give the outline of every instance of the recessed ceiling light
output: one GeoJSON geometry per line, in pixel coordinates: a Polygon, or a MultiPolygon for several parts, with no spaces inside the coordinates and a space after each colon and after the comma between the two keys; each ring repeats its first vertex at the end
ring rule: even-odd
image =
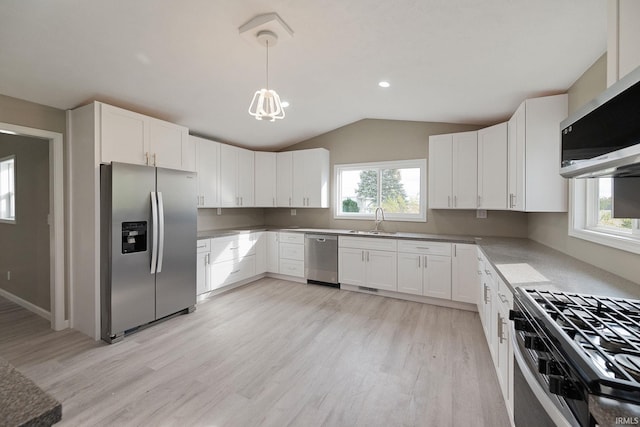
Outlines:
{"type": "Polygon", "coordinates": [[[281,104],[283,108],[286,108],[290,106],[290,103],[287,101],[283,101],[281,104]]]}
{"type": "Polygon", "coordinates": [[[383,88],[387,88],[390,87],[390,83],[387,81],[380,81],[378,84],[379,86],[383,88]]]}

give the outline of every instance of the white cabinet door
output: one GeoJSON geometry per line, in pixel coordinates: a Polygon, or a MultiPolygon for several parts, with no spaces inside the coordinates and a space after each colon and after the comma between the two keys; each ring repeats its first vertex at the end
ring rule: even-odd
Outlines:
{"type": "Polygon", "coordinates": [[[423,277],[422,256],[418,254],[408,253],[398,253],[397,258],[398,276],[397,280],[398,292],[407,293],[417,295],[423,295],[423,277]]]}
{"type": "Polygon", "coordinates": [[[155,166],[174,169],[182,169],[182,150],[183,144],[187,144],[188,134],[188,129],[171,123],[155,119],[149,117],[149,151],[151,158],[151,164],[155,166]]]}
{"type": "Polygon", "coordinates": [[[282,152],[277,154],[276,159],[276,164],[277,168],[276,173],[277,188],[276,193],[276,201],[278,207],[292,207],[293,177],[293,156],[292,152],[282,152]]]}
{"type": "Polygon", "coordinates": [[[225,144],[221,144],[220,149],[220,172],[219,176],[220,180],[220,204],[224,207],[235,207],[239,205],[237,197],[237,153],[236,148],[225,144]]]}
{"type": "Polygon", "coordinates": [[[339,248],[339,266],[338,270],[339,274],[339,281],[342,283],[358,286],[366,286],[365,265],[365,251],[361,249],[345,248],[339,248]]]}
{"type": "Polygon", "coordinates": [[[101,154],[101,163],[109,163],[113,161],[120,162],[143,165],[148,164],[148,159],[149,151],[147,144],[148,123],[145,116],[119,108],[104,104],[99,104],[101,124],[100,128],[101,154]]]}
{"type": "Polygon", "coordinates": [[[453,207],[459,209],[477,209],[477,132],[468,132],[453,134],[453,172],[452,183],[453,207]]]}
{"type": "Polygon", "coordinates": [[[274,273],[279,273],[279,242],[278,238],[279,232],[271,231],[266,232],[267,240],[267,272],[274,273]]]}
{"type": "Polygon", "coordinates": [[[220,203],[218,189],[219,179],[218,174],[219,168],[220,146],[218,142],[208,140],[201,138],[190,136],[190,139],[195,142],[196,148],[196,167],[198,187],[198,207],[219,207],[220,203]]]}
{"type": "Polygon", "coordinates": [[[231,146],[225,144],[221,144],[220,153],[220,204],[224,207],[251,207],[254,203],[254,159],[252,151],[231,146]]]}
{"type": "Polygon", "coordinates": [[[446,256],[426,255],[423,259],[424,276],[423,295],[433,297],[445,299],[451,299],[451,257],[446,256]]]}
{"type": "Polygon", "coordinates": [[[507,209],[507,161],[508,163],[507,152],[508,124],[505,122],[478,131],[478,207],[482,209],[507,209]]]}
{"type": "Polygon", "coordinates": [[[452,135],[435,135],[429,137],[429,166],[428,171],[429,185],[429,208],[434,209],[445,209],[453,207],[451,198],[452,192],[452,161],[452,135]]]}
{"type": "Polygon", "coordinates": [[[464,244],[454,244],[454,255],[452,261],[452,282],[451,284],[452,300],[466,303],[477,304],[478,300],[478,290],[480,286],[480,282],[478,272],[477,249],[476,245],[464,244]]]}
{"type": "Polygon", "coordinates": [[[276,153],[264,152],[255,152],[255,207],[276,207],[276,169],[277,157],[276,153]]]}
{"type": "Polygon", "coordinates": [[[293,168],[292,197],[292,207],[306,207],[306,170],[305,170],[308,153],[304,150],[300,150],[298,151],[293,151],[293,168]]]}
{"type": "Polygon", "coordinates": [[[508,208],[511,210],[524,210],[524,196],[525,154],[525,123],[526,103],[522,103],[508,122],[508,208]]]}
{"type": "Polygon", "coordinates": [[[255,259],[255,275],[266,273],[267,271],[267,232],[256,232],[251,234],[252,239],[254,243],[255,259]]]}
{"type": "Polygon", "coordinates": [[[209,252],[204,252],[202,253],[197,253],[197,263],[196,286],[198,295],[206,292],[210,291],[209,268],[208,260],[209,258],[209,252]]]}
{"type": "Polygon", "coordinates": [[[304,167],[301,173],[303,173],[304,189],[303,207],[329,208],[329,176],[330,162],[329,151],[322,148],[315,149],[303,150],[304,167]]]}
{"type": "Polygon", "coordinates": [[[237,195],[239,199],[239,206],[244,207],[251,207],[255,205],[254,198],[254,152],[246,149],[238,149],[237,172],[237,195]]]}
{"type": "Polygon", "coordinates": [[[395,291],[397,291],[397,252],[392,252],[367,250],[365,255],[366,259],[366,286],[377,289],[395,291]]]}

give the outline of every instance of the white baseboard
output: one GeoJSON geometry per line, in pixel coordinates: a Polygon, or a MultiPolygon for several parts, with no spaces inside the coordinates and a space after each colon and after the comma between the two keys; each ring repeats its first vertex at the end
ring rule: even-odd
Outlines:
{"type": "Polygon", "coordinates": [[[0,288],[0,296],[1,296],[44,318],[50,322],[51,320],[51,313],[42,308],[35,305],[5,290],[0,288]]]}

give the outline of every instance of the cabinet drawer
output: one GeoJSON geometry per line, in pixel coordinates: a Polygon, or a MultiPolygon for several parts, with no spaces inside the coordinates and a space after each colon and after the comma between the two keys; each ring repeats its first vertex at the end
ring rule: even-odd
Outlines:
{"type": "Polygon", "coordinates": [[[211,239],[211,262],[214,263],[229,260],[240,260],[245,256],[250,255],[255,253],[254,242],[250,234],[242,234],[211,239]]]}
{"type": "Polygon", "coordinates": [[[255,275],[255,255],[245,257],[242,261],[229,260],[216,263],[211,266],[211,290],[216,289],[251,277],[255,275]]]}
{"type": "Polygon", "coordinates": [[[506,305],[509,309],[513,308],[513,295],[511,291],[502,279],[498,277],[497,282],[498,282],[497,291],[497,296],[501,304],[506,305]]]}
{"type": "Polygon", "coordinates": [[[398,243],[398,252],[417,253],[417,254],[434,255],[451,256],[452,247],[450,243],[427,241],[399,240],[398,243]]]}
{"type": "Polygon", "coordinates": [[[283,243],[281,242],[279,246],[280,254],[280,258],[283,259],[302,261],[304,261],[304,245],[287,243],[283,243]]]}
{"type": "Polygon", "coordinates": [[[209,252],[211,247],[211,239],[198,239],[197,242],[197,253],[209,252]]]}
{"type": "Polygon", "coordinates": [[[397,240],[393,239],[373,237],[359,237],[339,236],[338,245],[341,247],[359,249],[365,249],[387,251],[397,251],[397,240]]]}
{"type": "Polygon", "coordinates": [[[298,277],[304,278],[304,261],[292,260],[284,259],[280,259],[279,268],[280,274],[298,277]]]}
{"type": "Polygon", "coordinates": [[[296,233],[284,232],[280,232],[279,235],[279,241],[282,242],[288,243],[299,244],[304,245],[304,233],[296,233]]]}

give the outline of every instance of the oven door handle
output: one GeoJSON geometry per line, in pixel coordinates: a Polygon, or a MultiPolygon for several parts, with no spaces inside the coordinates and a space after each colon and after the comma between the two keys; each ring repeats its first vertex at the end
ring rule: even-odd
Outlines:
{"type": "Polygon", "coordinates": [[[513,338],[512,342],[514,358],[520,369],[526,382],[548,415],[555,424],[560,427],[572,427],[580,425],[578,424],[573,424],[565,418],[565,416],[553,403],[547,393],[536,379],[533,374],[529,369],[519,348],[517,340],[517,332],[513,327],[513,322],[511,325],[511,335],[513,338]]]}

